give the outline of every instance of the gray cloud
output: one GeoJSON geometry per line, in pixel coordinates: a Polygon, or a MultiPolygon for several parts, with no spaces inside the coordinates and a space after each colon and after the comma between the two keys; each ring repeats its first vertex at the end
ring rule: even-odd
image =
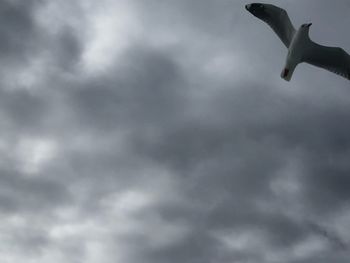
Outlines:
{"type": "Polygon", "coordinates": [[[35,1],[28,1],[24,3],[20,3],[17,1],[3,1],[0,8],[2,14],[1,19],[1,26],[0,33],[2,37],[2,42],[0,48],[2,55],[2,59],[7,58],[12,59],[14,54],[23,53],[29,47],[35,31],[35,26],[33,20],[33,12],[35,1]]]}
{"type": "Polygon", "coordinates": [[[337,248],[340,250],[348,250],[348,244],[337,235],[337,234],[330,231],[324,227],[312,222],[309,223],[310,230],[324,237],[325,238],[337,248]]]}
{"type": "MultiPolygon", "coordinates": [[[[0,4],[1,15],[0,74],[0,119],[1,139],[0,184],[1,242],[8,244],[0,253],[7,262],[21,262],[25,259],[37,262],[214,262],[346,262],[349,252],[342,248],[350,238],[348,203],[349,167],[348,82],[321,70],[301,65],[290,83],[283,82],[279,77],[285,54],[283,47],[271,30],[244,11],[244,1],[195,1],[131,2],[106,0],[99,3],[78,1],[74,4],[61,4],[54,1],[5,1],[0,4]]],[[[346,34],[336,33],[346,29],[348,1],[337,1],[337,6],[326,1],[292,2],[273,1],[288,9],[296,25],[309,21],[313,22],[312,37],[347,47],[350,41],[346,34]]]]}

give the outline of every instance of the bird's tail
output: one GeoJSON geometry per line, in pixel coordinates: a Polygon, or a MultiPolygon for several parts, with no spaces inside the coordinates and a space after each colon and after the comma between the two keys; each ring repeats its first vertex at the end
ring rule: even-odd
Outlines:
{"type": "Polygon", "coordinates": [[[282,70],[281,74],[281,78],[282,78],[287,81],[290,81],[292,77],[295,67],[290,68],[286,67],[282,70]]]}

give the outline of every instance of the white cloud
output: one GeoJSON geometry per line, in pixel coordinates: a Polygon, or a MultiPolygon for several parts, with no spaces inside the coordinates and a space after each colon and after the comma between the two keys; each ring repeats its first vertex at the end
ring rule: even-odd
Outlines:
{"type": "Polygon", "coordinates": [[[96,5],[89,6],[89,13],[86,26],[86,41],[85,48],[82,59],[83,67],[90,73],[102,71],[110,66],[130,43],[133,39],[137,37],[138,31],[138,22],[132,8],[128,5],[126,1],[115,1],[105,0],[96,5]]]}
{"type": "Polygon", "coordinates": [[[17,170],[18,169],[25,174],[32,175],[36,175],[49,163],[53,160],[57,153],[58,147],[56,143],[53,139],[46,138],[22,137],[18,142],[15,148],[15,158],[18,164],[17,170]]]}

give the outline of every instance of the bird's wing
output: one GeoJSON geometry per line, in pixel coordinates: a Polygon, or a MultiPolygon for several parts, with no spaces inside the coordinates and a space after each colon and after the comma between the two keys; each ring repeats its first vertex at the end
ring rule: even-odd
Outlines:
{"type": "Polygon", "coordinates": [[[246,5],[246,9],[252,14],[266,23],[271,27],[288,49],[295,33],[295,29],[292,24],[287,12],[283,9],[271,4],[251,3],[253,4],[246,5]]]}
{"type": "Polygon", "coordinates": [[[337,74],[342,76],[350,80],[350,55],[341,48],[337,47],[329,47],[320,45],[316,43],[312,42],[312,45],[309,51],[305,53],[304,61],[312,65],[323,68],[337,74]]]}
{"type": "Polygon", "coordinates": [[[271,5],[270,4],[271,7],[268,6],[267,11],[268,15],[264,21],[271,27],[281,40],[287,48],[289,47],[293,37],[295,33],[295,29],[287,13],[284,9],[271,5]]]}

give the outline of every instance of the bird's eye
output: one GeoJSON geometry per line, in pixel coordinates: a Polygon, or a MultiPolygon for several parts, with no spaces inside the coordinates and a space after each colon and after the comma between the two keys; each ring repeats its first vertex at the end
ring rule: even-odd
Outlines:
{"type": "Polygon", "coordinates": [[[265,5],[261,4],[260,3],[259,8],[264,8],[264,6],[265,5]]]}

